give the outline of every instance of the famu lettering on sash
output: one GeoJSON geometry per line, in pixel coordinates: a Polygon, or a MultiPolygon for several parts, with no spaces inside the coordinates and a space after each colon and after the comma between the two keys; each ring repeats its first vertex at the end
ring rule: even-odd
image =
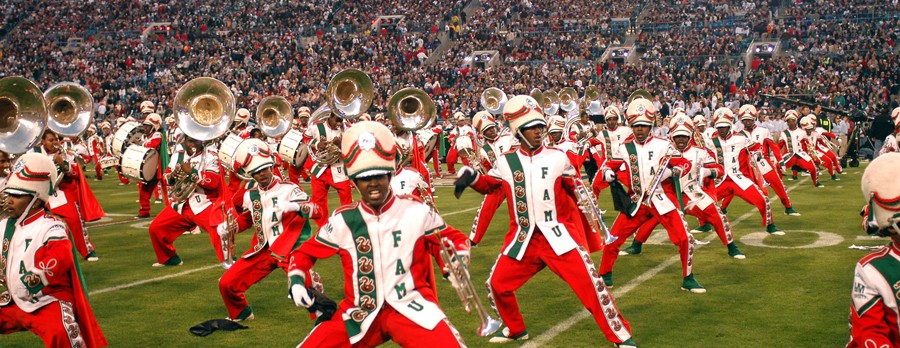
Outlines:
{"type": "MultiPolygon", "coordinates": [[[[313,165],[311,170],[313,175],[317,177],[321,176],[328,167],[326,166],[320,165],[317,163],[313,165]]],[[[316,124],[317,129],[319,137],[326,137],[327,140],[327,134],[324,121],[316,124]]],[[[313,139],[310,145],[317,145],[317,142],[321,140],[317,139],[313,139]]]]}
{"type": "Polygon", "coordinates": [[[8,218],[2,236],[2,244],[0,252],[0,278],[0,306],[8,304],[11,300],[11,296],[8,289],[8,282],[6,278],[8,252],[11,245],[11,239],[15,230],[15,219],[8,218]]]}
{"type": "Polygon", "coordinates": [[[525,242],[530,229],[530,223],[528,215],[528,208],[526,192],[525,173],[517,152],[505,153],[506,160],[513,175],[513,192],[517,229],[516,237],[512,244],[505,255],[516,258],[525,242]]]}
{"type": "Polygon", "coordinates": [[[252,218],[254,227],[256,231],[256,242],[253,253],[248,254],[245,258],[253,255],[263,249],[267,243],[262,221],[263,217],[262,209],[261,196],[258,188],[249,191],[252,208],[252,218]]]}
{"type": "Polygon", "coordinates": [[[349,314],[350,318],[344,321],[345,328],[351,338],[361,333],[361,324],[377,307],[375,272],[373,249],[367,226],[358,208],[340,213],[351,232],[356,248],[357,271],[356,276],[358,293],[357,308],[351,310],[349,314]]]}
{"type": "Polygon", "coordinates": [[[795,153],[793,146],[792,136],[789,130],[785,130],[784,132],[787,137],[786,138],[786,142],[788,151],[787,152],[791,154],[795,153]]]}

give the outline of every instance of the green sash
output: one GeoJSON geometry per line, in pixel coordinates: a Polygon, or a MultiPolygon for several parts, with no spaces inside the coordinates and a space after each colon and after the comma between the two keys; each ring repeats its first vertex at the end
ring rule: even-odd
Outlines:
{"type": "Polygon", "coordinates": [[[256,239],[257,243],[254,247],[254,253],[257,252],[266,246],[267,240],[264,232],[262,220],[263,216],[262,210],[261,197],[260,193],[258,189],[248,190],[252,207],[252,218],[254,227],[256,231],[256,239]]]}
{"type": "Polygon", "coordinates": [[[526,194],[525,173],[517,152],[511,152],[505,154],[509,167],[513,175],[513,198],[515,202],[514,207],[518,229],[516,236],[506,255],[511,257],[516,258],[526,239],[529,229],[530,223],[528,215],[528,207],[526,194]]]}
{"type": "Polygon", "coordinates": [[[377,291],[373,250],[367,226],[358,208],[356,209],[348,210],[341,213],[342,217],[352,233],[353,239],[356,245],[357,263],[357,287],[359,294],[357,301],[358,308],[351,312],[348,319],[344,320],[344,324],[349,336],[351,338],[361,333],[361,323],[367,317],[377,308],[377,291]]]}
{"type": "Polygon", "coordinates": [[[15,223],[16,219],[8,218],[4,231],[2,235],[3,236],[0,257],[3,257],[0,260],[0,306],[8,304],[10,302],[11,298],[8,288],[8,283],[6,278],[8,257],[8,252],[11,245],[11,239],[15,230],[15,223]]]}

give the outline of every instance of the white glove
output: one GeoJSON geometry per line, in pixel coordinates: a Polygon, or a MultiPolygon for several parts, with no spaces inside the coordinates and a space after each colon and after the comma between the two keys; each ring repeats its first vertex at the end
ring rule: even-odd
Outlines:
{"type": "Polygon", "coordinates": [[[475,170],[472,168],[468,166],[463,166],[456,172],[457,178],[461,177],[465,172],[469,172],[470,175],[474,175],[475,174],[475,170]]]}
{"type": "Polygon", "coordinates": [[[673,173],[672,169],[668,168],[665,168],[663,173],[662,174],[662,179],[666,179],[672,177],[673,173]]]}
{"type": "Polygon", "coordinates": [[[278,209],[284,213],[289,212],[296,212],[300,210],[300,204],[294,202],[286,201],[281,201],[278,205],[278,209]]]}
{"type": "Polygon", "coordinates": [[[304,284],[291,284],[290,291],[291,297],[294,302],[296,306],[301,307],[308,308],[313,305],[314,301],[310,296],[304,284]]]}
{"type": "Polygon", "coordinates": [[[227,225],[226,223],[222,223],[217,226],[216,231],[220,238],[224,238],[223,239],[228,237],[228,230],[227,225]]]}
{"type": "Polygon", "coordinates": [[[713,171],[707,168],[700,168],[700,177],[703,178],[708,177],[712,175],[713,171]]]}
{"type": "Polygon", "coordinates": [[[613,182],[616,178],[615,172],[611,171],[613,170],[606,169],[603,173],[603,180],[607,182],[613,182]]]}

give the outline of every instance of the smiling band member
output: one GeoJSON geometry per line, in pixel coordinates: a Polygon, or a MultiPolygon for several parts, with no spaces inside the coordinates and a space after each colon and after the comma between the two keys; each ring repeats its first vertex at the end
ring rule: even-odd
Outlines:
{"type": "Polygon", "coordinates": [[[290,293],[296,305],[309,308],[315,300],[306,287],[311,285],[310,270],[316,260],[340,255],[344,269],[344,299],[339,306],[338,314],[316,326],[299,346],[304,347],[372,347],[391,339],[403,347],[462,347],[464,343],[439,306],[430,280],[432,269],[428,248],[445,240],[457,250],[462,259],[468,259],[468,238],[458,230],[446,229],[443,219],[425,203],[410,196],[395,196],[390,188],[391,175],[395,172],[397,150],[393,136],[386,126],[374,121],[363,121],[354,125],[345,133],[341,143],[342,158],[349,177],[353,180],[361,195],[361,201],[339,207],[314,237],[292,253],[289,267],[290,293]]]}
{"type": "Polygon", "coordinates": [[[547,124],[537,101],[531,97],[522,95],[511,98],[505,105],[502,113],[521,144],[518,149],[499,155],[492,169],[485,175],[476,173],[471,167],[462,167],[456,186],[470,186],[479,193],[488,194],[502,190],[507,198],[510,215],[510,226],[505,238],[502,254],[498,258],[487,281],[493,303],[507,327],[491,338],[490,342],[499,343],[527,339],[528,335],[515,292],[538,272],[548,267],[568,284],[582,303],[591,313],[607,339],[620,347],[634,347],[630,326],[621,314],[599,275],[588,251],[589,237],[581,224],[573,193],[575,186],[574,177],[578,174],[564,151],[542,145],[547,124]]]}
{"type": "MultiPolygon", "coordinates": [[[[225,273],[219,281],[219,289],[231,319],[235,321],[250,320],[255,318],[244,294],[249,287],[258,282],[278,268],[285,268],[288,254],[309,238],[312,234],[308,219],[319,218],[320,212],[316,204],[309,202],[309,196],[295,184],[284,181],[274,175],[273,170],[274,166],[273,155],[265,142],[257,139],[248,139],[241,143],[235,151],[235,169],[241,174],[252,176],[257,185],[245,192],[242,201],[243,213],[237,216],[238,231],[243,231],[252,225],[255,230],[252,248],[243,254],[225,273]]],[[[227,238],[227,225],[223,223],[216,228],[220,238],[227,238]]]]}

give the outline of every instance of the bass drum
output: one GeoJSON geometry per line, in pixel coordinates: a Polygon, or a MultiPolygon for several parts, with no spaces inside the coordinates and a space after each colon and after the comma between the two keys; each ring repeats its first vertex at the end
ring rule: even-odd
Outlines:
{"type": "Polygon", "coordinates": [[[119,165],[119,160],[116,158],[112,156],[106,156],[99,159],[99,162],[101,169],[107,169],[119,165]]]}
{"type": "Polygon", "coordinates": [[[159,163],[159,156],[156,150],[138,145],[130,145],[124,152],[121,158],[121,166],[123,175],[146,182],[156,179],[157,175],[157,170],[159,163]]]}
{"type": "Polygon", "coordinates": [[[278,146],[278,152],[279,156],[284,162],[296,167],[302,166],[305,162],[308,156],[308,146],[303,141],[303,137],[301,132],[297,130],[292,130],[285,134],[278,146]]]}
{"type": "Polygon", "coordinates": [[[112,141],[111,148],[112,155],[116,157],[121,157],[128,147],[139,142],[141,137],[142,131],[141,125],[135,121],[131,121],[125,123],[116,131],[112,141]]]}
{"type": "Polygon", "coordinates": [[[424,160],[426,163],[430,161],[435,149],[438,145],[439,137],[430,129],[425,129],[417,131],[417,137],[424,145],[422,150],[424,154],[424,160]]]}
{"type": "Polygon", "coordinates": [[[217,156],[221,164],[229,171],[234,173],[243,180],[247,181],[252,180],[252,178],[241,175],[234,171],[234,156],[238,146],[245,140],[237,134],[229,134],[220,144],[217,156]]]}

